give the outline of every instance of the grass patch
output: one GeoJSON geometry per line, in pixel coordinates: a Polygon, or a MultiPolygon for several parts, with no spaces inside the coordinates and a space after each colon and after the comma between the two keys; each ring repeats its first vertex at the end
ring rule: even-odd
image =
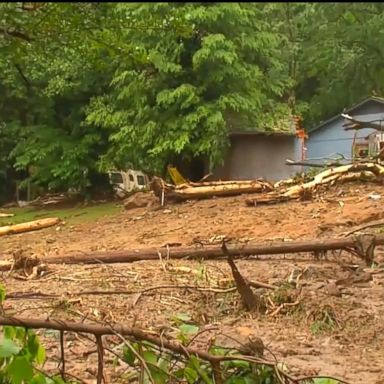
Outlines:
{"type": "Polygon", "coordinates": [[[21,208],[15,208],[2,211],[5,212],[14,213],[16,216],[9,218],[0,218],[0,226],[5,225],[17,224],[20,223],[50,217],[57,217],[69,224],[84,223],[92,221],[104,217],[113,216],[119,213],[122,209],[114,202],[104,203],[90,206],[55,209],[25,207],[21,208]]]}

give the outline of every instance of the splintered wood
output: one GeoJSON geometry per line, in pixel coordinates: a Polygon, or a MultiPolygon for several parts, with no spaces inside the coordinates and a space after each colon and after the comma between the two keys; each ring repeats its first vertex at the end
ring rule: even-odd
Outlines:
{"type": "Polygon", "coordinates": [[[307,200],[312,197],[312,193],[318,186],[338,182],[346,182],[358,180],[381,181],[384,174],[384,167],[376,163],[360,163],[356,164],[349,164],[331,168],[318,174],[309,182],[293,186],[294,180],[283,180],[273,185],[265,180],[244,180],[216,181],[195,183],[191,182],[179,185],[174,185],[166,183],[160,178],[154,177],[151,183],[151,187],[155,194],[161,201],[163,206],[164,201],[182,201],[194,199],[204,199],[223,196],[233,196],[245,194],[257,194],[257,196],[247,199],[245,203],[249,206],[254,206],[264,204],[274,204],[284,202],[291,200],[307,200]]]}
{"type": "MultiPolygon", "coordinates": [[[[376,163],[361,163],[359,164],[350,164],[328,169],[318,174],[310,181],[306,183],[292,186],[279,192],[275,191],[251,198],[246,200],[246,204],[249,206],[255,206],[259,204],[271,204],[296,199],[308,199],[312,193],[318,186],[339,182],[347,182],[359,180],[381,181],[384,175],[384,167],[376,163]]],[[[282,185],[283,183],[278,184],[282,185]]]]}

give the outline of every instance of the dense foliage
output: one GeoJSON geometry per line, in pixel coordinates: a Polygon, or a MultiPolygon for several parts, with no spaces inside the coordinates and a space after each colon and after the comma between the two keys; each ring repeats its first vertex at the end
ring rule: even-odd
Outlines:
{"type": "Polygon", "coordinates": [[[170,159],[180,156],[184,158],[203,157],[213,165],[221,161],[228,142],[227,131],[239,129],[282,130],[290,129],[290,115],[302,114],[307,127],[342,110],[346,106],[370,94],[383,95],[384,85],[382,71],[384,7],[381,3],[152,3],[16,3],[0,3],[0,91],[0,196],[6,193],[6,180],[14,180],[16,170],[27,170],[36,183],[50,189],[87,188],[94,173],[114,167],[124,168],[130,166],[158,173],[170,159]]]}

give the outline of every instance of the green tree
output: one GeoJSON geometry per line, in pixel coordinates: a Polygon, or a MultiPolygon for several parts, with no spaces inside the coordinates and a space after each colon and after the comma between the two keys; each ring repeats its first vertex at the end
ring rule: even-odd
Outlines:
{"type": "Polygon", "coordinates": [[[90,98],[104,91],[103,86],[109,82],[106,61],[99,60],[99,55],[104,59],[105,54],[98,45],[97,38],[102,20],[107,18],[108,6],[89,3],[79,4],[75,3],[63,4],[45,3],[20,6],[20,2],[0,4],[4,15],[0,31],[3,36],[0,44],[2,77],[0,83],[4,91],[1,97],[0,114],[6,133],[16,132],[18,137],[13,146],[8,145],[5,157],[12,160],[13,166],[17,169],[27,169],[30,165],[34,166],[33,180],[49,188],[60,189],[71,187],[84,189],[89,183],[89,174],[96,169],[96,162],[100,153],[106,150],[107,137],[99,130],[84,126],[85,110],[90,98]]]}
{"type": "Polygon", "coordinates": [[[287,105],[281,102],[284,91],[289,79],[278,56],[279,35],[271,31],[271,20],[266,20],[265,5],[238,3],[161,3],[157,4],[117,4],[114,19],[124,19],[133,28],[121,29],[116,39],[125,49],[124,55],[116,55],[117,68],[111,83],[111,89],[101,97],[94,98],[88,110],[87,123],[99,126],[108,131],[111,144],[101,163],[102,167],[131,165],[157,171],[173,155],[182,154],[187,157],[206,156],[214,165],[222,158],[227,142],[227,134],[230,129],[288,129],[281,121],[289,112],[287,105]]]}
{"type": "Polygon", "coordinates": [[[384,52],[382,47],[384,15],[384,7],[382,3],[350,3],[322,4],[312,4],[313,10],[309,19],[310,23],[304,24],[302,30],[306,37],[302,44],[303,56],[302,54],[303,74],[301,85],[301,98],[308,100],[310,106],[307,117],[312,122],[327,118],[367,96],[372,94],[383,95],[384,91],[384,81],[382,65],[384,52]]]}

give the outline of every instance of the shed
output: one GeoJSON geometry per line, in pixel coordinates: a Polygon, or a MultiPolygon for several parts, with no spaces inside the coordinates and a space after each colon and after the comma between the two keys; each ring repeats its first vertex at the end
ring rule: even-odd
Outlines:
{"type": "Polygon", "coordinates": [[[300,157],[300,143],[295,134],[294,128],[291,132],[267,132],[245,131],[237,131],[229,133],[230,143],[230,147],[225,157],[223,165],[213,170],[213,179],[231,180],[252,179],[263,178],[271,181],[275,181],[293,176],[298,171],[297,167],[287,166],[284,161],[289,158],[296,158],[300,157]]]}
{"type": "MultiPolygon", "coordinates": [[[[358,131],[346,131],[343,126],[345,121],[341,113],[323,122],[309,131],[306,146],[307,150],[306,155],[306,159],[315,162],[324,162],[324,160],[343,156],[346,159],[351,160],[353,157],[353,152],[354,144],[358,144],[366,139],[371,134],[376,131],[370,128],[365,128],[358,131]]],[[[374,122],[384,121],[384,98],[376,97],[370,97],[345,110],[344,113],[351,115],[357,120],[367,122],[374,122]]]]}

